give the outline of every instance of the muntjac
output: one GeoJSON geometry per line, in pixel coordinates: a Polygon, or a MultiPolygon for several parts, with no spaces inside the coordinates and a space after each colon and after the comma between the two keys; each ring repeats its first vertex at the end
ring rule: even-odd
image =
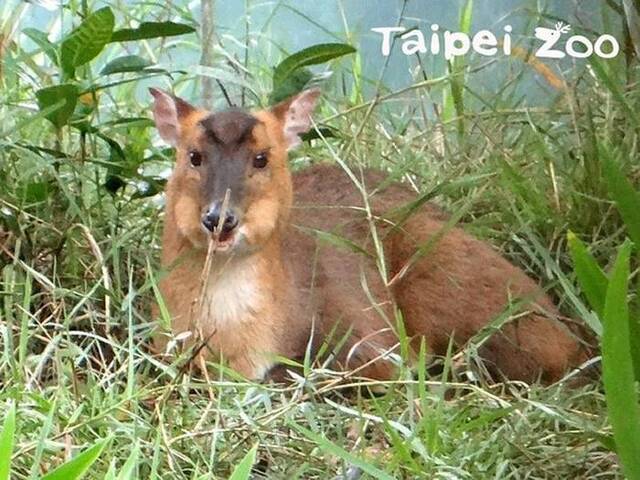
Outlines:
{"type": "MultiPolygon", "coordinates": [[[[336,369],[353,370],[359,376],[381,380],[394,378],[401,325],[415,354],[424,340],[430,355],[444,355],[450,343],[460,348],[495,319],[507,318],[478,350],[491,376],[528,381],[553,382],[585,358],[581,343],[562,322],[554,304],[535,282],[486,244],[447,222],[447,217],[436,207],[427,203],[414,209],[399,209],[415,200],[413,192],[400,183],[388,182],[380,172],[365,170],[351,176],[340,166],[319,163],[293,175],[288,167],[288,151],[302,143],[299,136],[312,129],[311,115],[321,92],[309,89],[271,108],[251,113],[235,109],[212,113],[158,89],[150,89],[155,101],[153,115],[161,137],[176,148],[176,165],[166,187],[166,211],[162,245],[162,264],[166,271],[159,288],[171,318],[173,335],[191,336],[193,346],[198,342],[200,359],[224,360],[231,368],[250,379],[267,379],[281,357],[299,360],[329,345],[336,369]]],[[[168,337],[165,333],[158,342],[162,345],[168,337]]]]}

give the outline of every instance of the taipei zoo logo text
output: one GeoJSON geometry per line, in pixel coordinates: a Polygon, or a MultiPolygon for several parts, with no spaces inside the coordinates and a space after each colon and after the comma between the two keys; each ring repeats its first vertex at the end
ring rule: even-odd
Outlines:
{"type": "MultiPolygon", "coordinates": [[[[370,30],[381,35],[381,55],[386,56],[390,55],[395,39],[400,39],[398,43],[404,55],[422,54],[443,55],[448,60],[454,57],[465,55],[471,51],[484,56],[496,56],[500,49],[504,55],[512,55],[512,26],[508,25],[504,26],[503,33],[499,36],[488,30],[480,30],[472,36],[463,32],[441,31],[438,23],[430,26],[431,33],[427,34],[418,29],[407,30],[402,27],[377,27],[370,30]]],[[[604,34],[592,39],[582,35],[570,35],[571,26],[558,21],[554,28],[536,27],[533,35],[539,42],[533,55],[540,58],[562,59],[568,56],[575,58],[587,58],[593,55],[606,59],[614,58],[620,53],[620,46],[616,38],[609,34],[604,34]]]]}

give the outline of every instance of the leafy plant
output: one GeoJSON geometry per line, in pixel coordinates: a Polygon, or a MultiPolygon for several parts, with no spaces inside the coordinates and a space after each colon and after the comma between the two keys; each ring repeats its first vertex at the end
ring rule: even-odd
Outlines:
{"type": "Polygon", "coordinates": [[[104,7],[91,14],[81,23],[79,27],[70,33],[62,42],[60,46],[60,58],[61,66],[65,75],[69,78],[73,78],[76,68],[77,68],[87,63],[99,55],[110,40],[113,32],[115,19],[112,11],[110,7],[104,7]]]}
{"type": "Polygon", "coordinates": [[[350,45],[338,43],[330,43],[328,44],[317,44],[299,51],[287,57],[279,63],[274,70],[272,79],[273,83],[273,89],[270,98],[270,103],[274,104],[304,89],[304,88],[313,77],[312,73],[304,67],[324,63],[342,56],[356,52],[356,49],[350,45]]]}
{"type": "MultiPolygon", "coordinates": [[[[95,117],[93,113],[99,106],[100,98],[99,91],[145,78],[152,74],[169,74],[165,69],[153,68],[153,63],[140,55],[125,55],[117,58],[104,65],[96,78],[88,74],[92,61],[98,57],[110,43],[129,42],[188,34],[196,31],[192,26],[174,22],[145,22],[134,28],[115,29],[115,17],[110,7],[104,7],[86,16],[76,28],[63,38],[59,45],[52,44],[44,33],[32,28],[25,29],[24,33],[40,46],[59,69],[58,77],[63,83],[38,89],[35,94],[41,114],[52,123],[58,132],[68,126],[78,129],[84,138],[88,135],[95,135],[107,143],[112,154],[108,177],[105,186],[112,194],[126,185],[128,180],[138,180],[137,198],[152,195],[159,191],[162,179],[138,175],[137,169],[143,159],[138,156],[125,155],[124,149],[92,123],[95,117]],[[129,78],[111,83],[102,83],[105,78],[117,74],[134,74],[129,78]]],[[[115,123],[130,120],[121,118],[113,121],[115,123]]]]}

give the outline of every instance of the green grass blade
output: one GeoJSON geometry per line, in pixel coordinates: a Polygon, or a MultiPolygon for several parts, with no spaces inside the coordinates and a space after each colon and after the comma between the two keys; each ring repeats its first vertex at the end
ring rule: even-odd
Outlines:
{"type": "MultiPolygon", "coordinates": [[[[466,65],[465,56],[459,56],[452,59],[450,63],[450,72],[452,76],[450,82],[450,89],[445,92],[443,115],[443,121],[446,122],[452,119],[454,111],[457,117],[457,131],[461,140],[465,131],[464,115],[465,111],[464,104],[464,92],[465,80],[464,69],[466,65]]],[[[460,31],[468,34],[470,31],[473,13],[473,0],[467,0],[460,14],[460,19],[459,23],[460,31]]]]}
{"type": "Polygon", "coordinates": [[[473,0],[467,0],[467,1],[461,13],[460,20],[460,27],[461,31],[468,34],[470,32],[472,19],[473,9],[473,0]]]}
{"type": "Polygon", "coordinates": [[[49,434],[54,424],[55,412],[57,411],[58,399],[59,398],[56,397],[50,402],[47,416],[40,431],[35,452],[32,457],[32,466],[29,477],[31,480],[40,478],[40,465],[49,434]]]}
{"type": "Polygon", "coordinates": [[[13,452],[15,428],[16,414],[15,404],[12,404],[8,411],[4,421],[2,432],[0,434],[0,480],[9,480],[10,476],[10,468],[12,452],[13,452]]]}
{"type": "Polygon", "coordinates": [[[134,475],[140,452],[139,445],[136,443],[131,453],[116,478],[116,480],[128,480],[132,478],[136,478],[134,475]]]}
{"type": "Polygon", "coordinates": [[[633,369],[629,337],[629,313],[627,300],[631,243],[627,240],[621,248],[614,266],[607,291],[604,310],[604,329],[602,341],[602,358],[603,380],[608,410],[609,420],[612,426],[618,455],[624,468],[627,478],[634,480],[640,479],[640,413],[633,369]]]}
{"type": "Polygon", "coordinates": [[[366,473],[377,479],[388,480],[393,480],[393,477],[379,469],[371,464],[347,451],[323,437],[308,429],[294,423],[290,423],[293,428],[303,435],[308,438],[329,454],[334,455],[342,459],[348,463],[359,468],[366,473]]]}
{"type": "Polygon", "coordinates": [[[69,461],[58,467],[54,470],[43,476],[41,480],[76,480],[82,478],[93,464],[97,460],[108,443],[111,439],[105,439],[96,443],[69,461]]]}
{"type": "Polygon", "coordinates": [[[636,112],[635,108],[629,102],[625,97],[621,86],[610,74],[603,63],[601,61],[596,55],[592,55],[589,59],[590,64],[599,80],[600,80],[609,91],[613,97],[622,107],[635,124],[636,127],[640,127],[640,118],[636,112]]]}
{"type": "Polygon", "coordinates": [[[640,195],[635,189],[622,170],[621,167],[611,156],[608,148],[601,146],[599,149],[599,154],[604,160],[604,167],[605,178],[610,197],[615,201],[618,210],[624,222],[630,237],[637,246],[640,246],[640,209],[637,208],[640,204],[640,195]]]}
{"type": "Polygon", "coordinates": [[[640,305],[640,280],[636,280],[636,295],[630,311],[629,325],[631,352],[636,381],[640,382],[640,305]]]}
{"type": "Polygon", "coordinates": [[[608,284],[607,278],[595,259],[588,251],[584,244],[571,232],[567,234],[570,253],[572,258],[577,279],[580,286],[591,306],[600,318],[602,317],[608,284]]]}
{"type": "Polygon", "coordinates": [[[366,257],[372,257],[372,254],[347,238],[331,232],[302,226],[297,226],[298,229],[310,235],[314,236],[321,242],[328,244],[341,250],[348,251],[362,255],[366,257]]]}
{"type": "Polygon", "coordinates": [[[232,474],[229,478],[229,480],[248,480],[251,475],[251,471],[256,458],[258,446],[257,443],[245,456],[241,461],[235,468],[232,474]]]}

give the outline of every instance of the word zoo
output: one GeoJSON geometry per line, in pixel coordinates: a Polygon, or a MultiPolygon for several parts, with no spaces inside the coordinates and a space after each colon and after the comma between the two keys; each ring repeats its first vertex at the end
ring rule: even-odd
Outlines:
{"type": "MultiPolygon", "coordinates": [[[[511,33],[513,28],[507,24],[500,39],[489,30],[480,30],[473,37],[463,32],[444,31],[441,35],[439,24],[432,24],[430,37],[417,29],[407,30],[401,27],[376,27],[371,30],[382,35],[381,52],[384,57],[390,55],[393,41],[399,35],[402,52],[406,55],[413,55],[417,53],[437,55],[442,53],[447,60],[457,56],[465,55],[472,50],[479,55],[492,56],[497,55],[499,48],[506,55],[511,55],[512,45],[511,33]]],[[[593,41],[582,35],[568,35],[571,27],[560,22],[556,24],[554,28],[537,27],[533,35],[541,42],[534,55],[541,58],[554,58],[559,59],[568,56],[576,58],[586,58],[594,54],[602,58],[608,59],[616,57],[621,49],[615,37],[608,34],[601,35],[593,41]],[[560,39],[565,36],[564,48],[560,46],[560,39]]]]}

